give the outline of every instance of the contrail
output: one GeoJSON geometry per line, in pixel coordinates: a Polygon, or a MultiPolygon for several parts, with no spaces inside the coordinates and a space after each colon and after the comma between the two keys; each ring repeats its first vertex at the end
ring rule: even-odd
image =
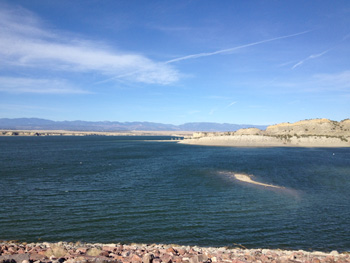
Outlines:
{"type": "Polygon", "coordinates": [[[297,67],[301,65],[305,62],[309,60],[317,58],[322,56],[330,51],[332,49],[327,49],[329,50],[326,50],[318,54],[315,54],[311,55],[308,57],[300,61],[294,65],[293,66],[291,69],[295,69],[297,67]]]}
{"type": "MultiPolygon", "coordinates": [[[[158,62],[161,64],[169,64],[180,61],[202,57],[210,56],[225,53],[244,48],[261,44],[274,41],[276,40],[289,38],[311,32],[311,30],[307,30],[309,31],[305,31],[289,35],[282,36],[269,39],[251,43],[231,48],[227,49],[219,50],[212,52],[201,53],[189,55],[177,58],[163,62],[158,62]]],[[[142,70],[137,70],[132,72],[113,77],[108,79],[96,82],[93,84],[99,84],[113,80],[118,79],[129,76],[131,76],[140,72],[142,72],[142,70]]]]}
{"type": "Polygon", "coordinates": [[[227,49],[219,50],[213,52],[209,52],[194,54],[181,57],[166,61],[165,64],[168,64],[184,60],[193,59],[201,57],[210,56],[225,53],[244,48],[261,44],[281,39],[289,38],[300,35],[310,32],[310,30],[306,31],[305,31],[289,35],[282,36],[265,40],[260,41],[247,44],[227,49]]]}

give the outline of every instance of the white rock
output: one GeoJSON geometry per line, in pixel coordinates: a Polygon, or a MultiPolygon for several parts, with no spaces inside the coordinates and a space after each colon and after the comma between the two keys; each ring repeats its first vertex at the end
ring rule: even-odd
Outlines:
{"type": "Polygon", "coordinates": [[[340,256],[339,255],[338,251],[334,250],[335,251],[331,251],[330,255],[336,256],[340,256]]]}

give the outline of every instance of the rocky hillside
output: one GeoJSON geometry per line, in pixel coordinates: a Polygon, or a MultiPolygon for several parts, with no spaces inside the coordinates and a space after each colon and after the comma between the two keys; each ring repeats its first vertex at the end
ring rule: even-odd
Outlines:
{"type": "Polygon", "coordinates": [[[350,118],[339,122],[326,119],[313,119],[311,120],[305,120],[293,123],[283,123],[269,126],[264,130],[253,128],[240,129],[236,131],[228,132],[198,132],[193,134],[192,137],[188,137],[180,143],[205,145],[226,146],[260,147],[276,147],[280,146],[305,147],[350,147],[350,118]]]}
{"type": "Polygon", "coordinates": [[[340,122],[328,120],[329,119],[313,119],[311,120],[305,120],[293,123],[284,123],[268,126],[265,131],[266,135],[314,135],[337,136],[346,136],[344,137],[350,136],[350,119],[347,119],[340,122]]]}

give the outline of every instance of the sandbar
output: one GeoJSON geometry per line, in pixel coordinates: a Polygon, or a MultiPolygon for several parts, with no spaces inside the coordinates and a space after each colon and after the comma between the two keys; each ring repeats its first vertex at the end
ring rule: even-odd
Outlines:
{"type": "Polygon", "coordinates": [[[248,175],[242,174],[238,174],[234,173],[233,175],[235,178],[236,179],[240,181],[253,184],[258,185],[264,186],[265,187],[282,188],[284,187],[282,187],[273,185],[269,184],[268,184],[257,182],[251,179],[252,178],[248,175]]]}

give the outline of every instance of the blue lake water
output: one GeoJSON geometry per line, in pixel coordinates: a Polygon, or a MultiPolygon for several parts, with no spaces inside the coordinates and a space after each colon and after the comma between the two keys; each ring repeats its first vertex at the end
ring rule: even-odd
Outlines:
{"type": "Polygon", "coordinates": [[[242,148],[197,146],[157,141],[168,137],[92,137],[0,137],[0,240],[39,241],[127,242],[148,243],[170,243],[209,246],[230,246],[241,244],[249,248],[276,248],[350,251],[350,148],[242,148]],[[256,181],[284,187],[284,189],[274,189],[240,182],[229,176],[233,172],[251,174],[256,181]]]}

